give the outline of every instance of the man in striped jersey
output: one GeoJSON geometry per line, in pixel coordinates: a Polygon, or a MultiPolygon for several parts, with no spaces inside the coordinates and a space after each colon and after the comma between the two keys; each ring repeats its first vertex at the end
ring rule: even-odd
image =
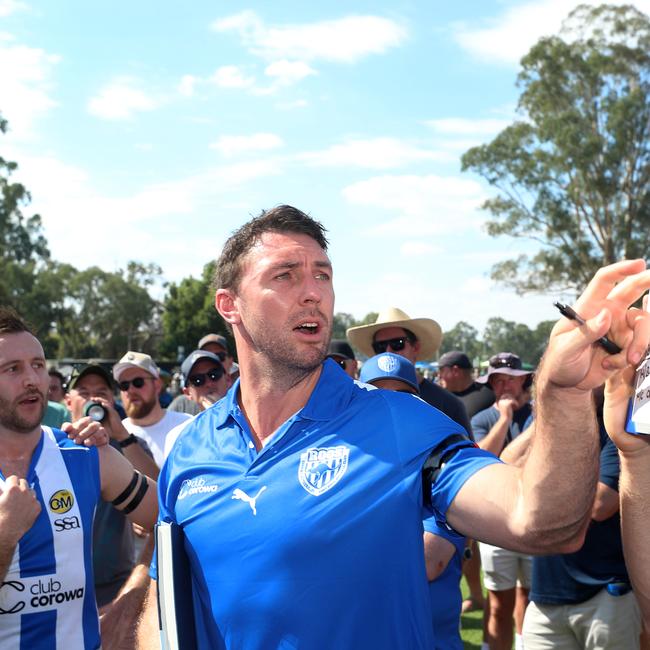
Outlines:
{"type": "Polygon", "coordinates": [[[39,425],[46,405],[49,379],[42,347],[19,316],[10,310],[0,307],[0,648],[87,649],[101,647],[93,584],[91,551],[93,515],[99,498],[109,501],[143,527],[152,528],[157,515],[155,483],[136,472],[128,461],[107,444],[107,436],[98,423],[85,418],[74,425],[65,424],[66,432],[39,425]],[[99,447],[83,446],[84,441],[91,435],[105,443],[99,447]]]}

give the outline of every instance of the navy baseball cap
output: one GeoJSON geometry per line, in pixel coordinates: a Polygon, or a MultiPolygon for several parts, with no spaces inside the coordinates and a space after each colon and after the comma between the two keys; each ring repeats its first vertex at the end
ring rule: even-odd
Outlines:
{"type": "Polygon", "coordinates": [[[456,366],[460,368],[468,369],[472,369],[472,364],[468,356],[464,352],[457,350],[453,350],[444,354],[439,358],[438,363],[439,368],[456,366]]]}
{"type": "Polygon", "coordinates": [[[404,382],[419,392],[418,382],[415,367],[408,359],[396,354],[387,352],[372,357],[365,362],[361,370],[359,378],[361,382],[371,384],[376,381],[383,379],[391,379],[404,382]]]}
{"type": "Polygon", "coordinates": [[[338,356],[347,359],[355,360],[355,355],[350,344],[346,340],[342,339],[332,339],[329,346],[328,352],[328,356],[338,356]]]}
{"type": "Polygon", "coordinates": [[[217,355],[206,350],[199,349],[192,352],[183,362],[181,366],[181,374],[182,374],[184,383],[186,383],[194,365],[201,359],[208,359],[214,362],[223,369],[222,363],[217,355]]]}

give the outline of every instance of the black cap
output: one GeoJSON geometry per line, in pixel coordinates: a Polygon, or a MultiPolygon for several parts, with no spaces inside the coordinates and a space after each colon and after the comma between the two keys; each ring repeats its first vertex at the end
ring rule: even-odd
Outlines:
{"type": "Polygon", "coordinates": [[[94,374],[100,376],[106,383],[108,387],[112,390],[114,387],[113,379],[109,371],[101,365],[92,363],[74,368],[67,383],[68,389],[74,389],[79,380],[90,374],[94,374]]]}
{"type": "Polygon", "coordinates": [[[335,355],[346,359],[350,359],[355,360],[355,355],[350,345],[346,340],[342,339],[332,339],[328,351],[328,356],[335,355]]]}
{"type": "Polygon", "coordinates": [[[456,366],[460,368],[468,369],[472,369],[472,364],[468,356],[464,352],[457,350],[452,350],[442,355],[438,361],[439,368],[456,366]]]}

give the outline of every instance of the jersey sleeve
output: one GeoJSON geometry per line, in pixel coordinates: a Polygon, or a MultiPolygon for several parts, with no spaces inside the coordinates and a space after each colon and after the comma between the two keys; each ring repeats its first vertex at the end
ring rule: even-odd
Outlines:
{"type": "Polygon", "coordinates": [[[445,523],[446,521],[446,513],[457,494],[468,479],[478,471],[489,465],[502,462],[496,456],[475,446],[462,446],[448,458],[431,487],[431,502],[434,510],[445,523]]]}

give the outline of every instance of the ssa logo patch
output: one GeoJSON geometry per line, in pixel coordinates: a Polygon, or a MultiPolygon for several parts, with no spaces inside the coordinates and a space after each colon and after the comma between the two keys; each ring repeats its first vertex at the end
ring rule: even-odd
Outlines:
{"type": "Polygon", "coordinates": [[[339,482],[347,470],[349,455],[349,448],[341,445],[335,447],[317,448],[310,448],[301,454],[298,476],[300,484],[306,491],[315,496],[319,496],[330,489],[339,482]]]}
{"type": "Polygon", "coordinates": [[[49,499],[49,507],[52,512],[56,514],[62,514],[70,511],[74,504],[74,497],[70,491],[63,489],[55,492],[49,499]]]}

